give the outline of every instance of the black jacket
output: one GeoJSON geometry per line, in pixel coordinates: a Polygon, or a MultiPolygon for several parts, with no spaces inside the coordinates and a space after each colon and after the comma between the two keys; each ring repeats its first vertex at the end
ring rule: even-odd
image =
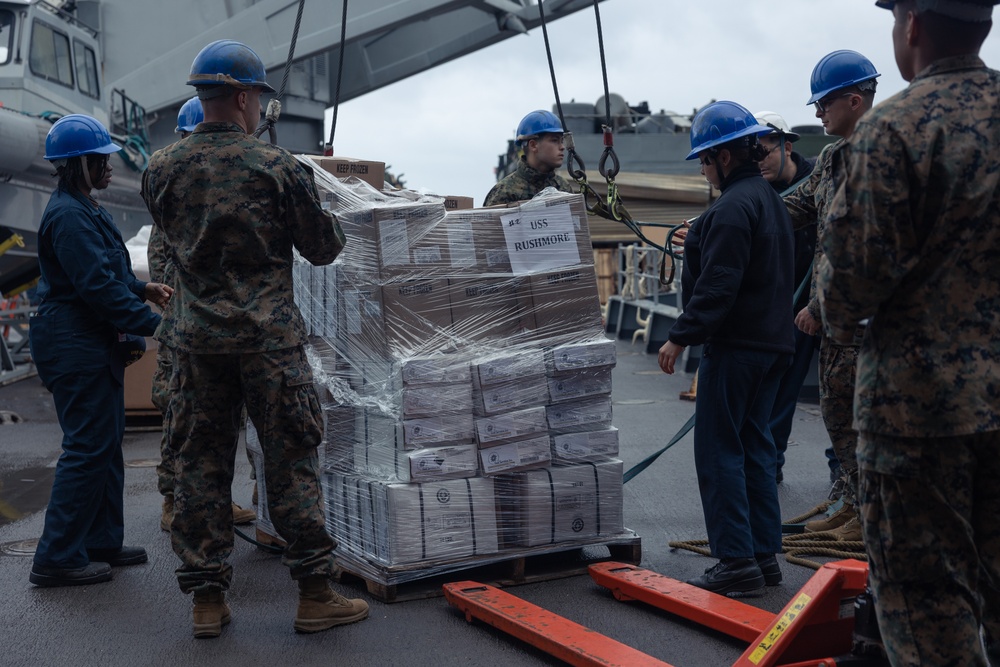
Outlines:
{"type": "Polygon", "coordinates": [[[793,293],[793,238],[791,221],[781,199],[763,178],[755,164],[734,169],[722,185],[722,195],[692,225],[685,240],[682,278],[684,311],[670,331],[669,339],[676,344],[689,346],[713,342],[736,347],[790,353],[794,352],[793,323],[788,315],[793,293]]]}

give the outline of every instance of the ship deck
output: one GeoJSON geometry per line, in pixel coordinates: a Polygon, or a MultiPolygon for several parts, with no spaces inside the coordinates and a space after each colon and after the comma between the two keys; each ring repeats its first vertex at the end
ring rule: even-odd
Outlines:
{"type": "MultiPolygon", "coordinates": [[[[179,563],[159,525],[160,503],[153,466],[158,458],[159,431],[131,429],[125,437],[126,483],[126,542],[147,548],[149,564],[118,569],[112,582],[97,586],[44,590],[29,585],[30,556],[0,555],[0,581],[7,611],[0,629],[1,662],[10,665],[143,665],[148,667],[205,664],[227,666],[305,664],[437,666],[441,664],[527,666],[563,663],[482,623],[470,623],[441,597],[386,604],[370,596],[362,583],[346,583],[341,591],[368,599],[373,608],[369,620],[307,637],[292,632],[296,593],[280,560],[237,538],[231,562],[236,572],[228,598],[234,618],[216,641],[194,641],[191,635],[190,600],[179,592],[173,572],[179,563]]],[[[733,664],[747,644],[638,603],[621,603],[585,575],[510,587],[507,591],[673,665],[694,667],[733,664]]],[[[61,435],[50,396],[35,376],[0,388],[0,409],[16,412],[23,421],[0,426],[0,541],[8,544],[39,537],[61,435]]],[[[686,551],[671,551],[667,542],[705,537],[690,434],[624,488],[624,523],[642,538],[642,567],[682,580],[699,574],[715,561],[686,551]]],[[[658,370],[655,356],[620,339],[614,378],[614,422],[621,432],[621,456],[627,468],[661,447],[692,413],[695,404],[677,398],[691,386],[691,375],[666,376],[658,370]]],[[[801,514],[824,499],[830,484],[823,450],[829,443],[816,405],[799,404],[779,494],[785,518],[801,514]]],[[[778,614],[814,571],[780,560],[785,582],[747,603],[778,614]]],[[[233,499],[248,507],[252,489],[241,447],[233,499]]]]}

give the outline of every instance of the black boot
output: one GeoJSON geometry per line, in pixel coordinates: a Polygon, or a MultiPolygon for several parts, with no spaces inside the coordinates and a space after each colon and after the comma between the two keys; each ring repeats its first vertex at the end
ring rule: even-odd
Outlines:
{"type": "Polygon", "coordinates": [[[782,581],[782,574],[775,554],[765,554],[755,554],[755,559],[763,575],[766,586],[778,586],[782,581]]]}
{"type": "Polygon", "coordinates": [[[73,569],[49,567],[33,564],[29,577],[29,581],[36,586],[45,587],[53,587],[87,585],[112,581],[112,573],[110,565],[104,562],[92,562],[85,566],[73,569]]]}
{"type": "Polygon", "coordinates": [[[882,642],[875,609],[874,598],[870,588],[866,586],[866,591],[856,597],[854,605],[855,625],[852,635],[853,645],[852,651],[853,655],[870,657],[887,658],[882,642]]]}
{"type": "Polygon", "coordinates": [[[737,597],[744,595],[759,593],[765,584],[765,579],[755,559],[751,558],[723,558],[714,566],[706,570],[704,574],[686,583],[722,595],[737,597]]]}

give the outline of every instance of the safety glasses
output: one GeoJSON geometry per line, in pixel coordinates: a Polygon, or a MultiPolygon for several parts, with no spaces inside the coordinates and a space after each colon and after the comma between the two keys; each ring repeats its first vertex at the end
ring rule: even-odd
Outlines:
{"type": "Polygon", "coordinates": [[[856,93],[843,93],[838,95],[830,96],[829,95],[815,102],[814,105],[817,111],[825,114],[834,101],[841,98],[855,95],[856,93]]]}

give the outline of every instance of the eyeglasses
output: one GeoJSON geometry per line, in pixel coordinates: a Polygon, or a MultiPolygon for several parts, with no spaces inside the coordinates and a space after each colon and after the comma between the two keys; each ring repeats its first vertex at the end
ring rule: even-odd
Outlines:
{"type": "Polygon", "coordinates": [[[767,145],[762,142],[761,141],[761,145],[765,147],[766,150],[765,157],[769,156],[775,151],[782,147],[782,141],[767,149],[767,145]]]}
{"type": "Polygon", "coordinates": [[[833,102],[834,101],[841,98],[855,95],[858,93],[844,93],[831,97],[829,95],[815,102],[814,105],[817,111],[821,113],[826,113],[833,102]]]}

